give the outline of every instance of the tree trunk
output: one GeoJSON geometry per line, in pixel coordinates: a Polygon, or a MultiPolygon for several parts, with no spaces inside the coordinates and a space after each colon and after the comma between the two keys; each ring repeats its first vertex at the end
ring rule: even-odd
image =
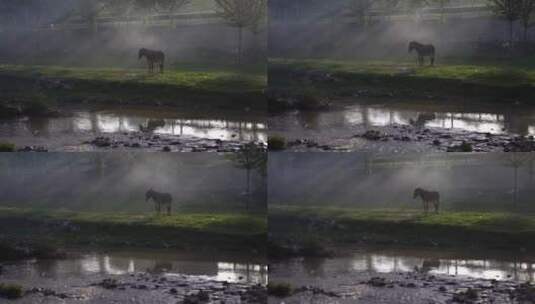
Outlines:
{"type": "Polygon", "coordinates": [[[238,46],[237,63],[240,64],[241,64],[242,58],[242,50],[243,32],[243,27],[238,27],[238,46]]]}
{"type": "Polygon", "coordinates": [[[516,206],[518,197],[518,169],[516,166],[514,169],[514,183],[513,196],[513,200],[514,206],[516,206]]]}
{"type": "Polygon", "coordinates": [[[250,169],[247,169],[246,172],[246,210],[249,211],[250,206],[250,169]]]}
{"type": "Polygon", "coordinates": [[[509,20],[509,37],[511,48],[513,45],[513,28],[514,22],[513,20],[509,20]]]}

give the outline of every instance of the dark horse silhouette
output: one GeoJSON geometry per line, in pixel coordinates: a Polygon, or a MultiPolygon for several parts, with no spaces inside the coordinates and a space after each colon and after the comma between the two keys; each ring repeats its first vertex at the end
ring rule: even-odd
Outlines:
{"type": "Polygon", "coordinates": [[[161,214],[162,207],[167,211],[167,215],[171,215],[172,196],[168,193],[161,193],[151,189],[146,192],[146,201],[153,200],[155,204],[155,210],[157,214],[161,214]]]}
{"type": "Polygon", "coordinates": [[[433,66],[435,61],[435,53],[436,53],[434,45],[430,44],[426,45],[415,41],[413,41],[409,43],[409,53],[412,53],[413,49],[417,52],[418,56],[418,62],[420,66],[424,64],[425,58],[425,57],[429,57],[430,59],[430,65],[433,66]]]}
{"type": "Polygon", "coordinates": [[[440,196],[439,192],[435,191],[427,191],[423,189],[419,188],[418,188],[414,190],[413,198],[416,199],[418,196],[422,199],[424,211],[427,215],[429,208],[429,204],[431,203],[434,205],[435,213],[438,213],[439,211],[440,200],[440,196]]]}
{"type": "Polygon", "coordinates": [[[164,71],[164,67],[165,55],[162,51],[152,50],[151,50],[144,48],[140,49],[138,55],[138,59],[140,60],[144,57],[146,58],[149,72],[154,72],[154,65],[156,64],[160,67],[160,72],[163,73],[164,71]]]}

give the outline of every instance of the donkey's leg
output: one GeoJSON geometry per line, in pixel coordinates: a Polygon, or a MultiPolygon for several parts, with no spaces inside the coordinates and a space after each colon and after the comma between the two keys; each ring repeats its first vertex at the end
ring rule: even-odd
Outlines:
{"type": "Polygon", "coordinates": [[[435,57],[433,54],[430,58],[430,65],[433,66],[434,66],[435,58],[435,57]]]}
{"type": "Polygon", "coordinates": [[[167,215],[170,216],[171,214],[171,207],[170,203],[167,207],[167,215]]]}
{"type": "Polygon", "coordinates": [[[439,211],[439,207],[440,201],[438,200],[436,200],[434,204],[435,208],[435,213],[437,213],[438,215],[439,211]]]}

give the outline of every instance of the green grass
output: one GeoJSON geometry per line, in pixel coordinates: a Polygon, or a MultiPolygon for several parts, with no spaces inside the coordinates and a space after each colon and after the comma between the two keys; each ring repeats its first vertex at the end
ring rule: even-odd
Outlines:
{"type": "Polygon", "coordinates": [[[126,246],[159,248],[163,246],[174,248],[203,248],[236,250],[240,249],[244,251],[254,250],[259,251],[263,250],[267,228],[267,220],[264,215],[240,213],[186,213],[174,214],[170,216],[142,214],[112,213],[78,212],[62,210],[45,210],[10,208],[0,208],[0,221],[5,224],[3,235],[16,241],[28,239],[37,246],[43,243],[56,244],[59,248],[67,246],[104,246],[109,247],[126,246]],[[66,222],[77,229],[65,228],[62,223],[66,222]]]}
{"type": "Polygon", "coordinates": [[[6,284],[0,283],[0,298],[4,298],[12,300],[17,299],[22,297],[24,293],[22,286],[11,284],[6,284]]]}
{"type": "Polygon", "coordinates": [[[10,143],[0,142],[0,152],[15,152],[16,147],[15,146],[15,145],[10,143]]]}
{"type": "Polygon", "coordinates": [[[404,76],[419,79],[427,79],[425,78],[456,80],[460,81],[498,86],[535,85],[535,68],[526,68],[514,65],[505,64],[500,62],[490,62],[475,64],[468,62],[452,61],[440,63],[433,67],[424,66],[420,67],[413,62],[379,61],[365,61],[367,62],[353,61],[323,60],[292,60],[272,59],[269,64],[276,65],[283,65],[293,69],[315,70],[328,71],[334,73],[360,75],[383,76],[404,76]]]}
{"type": "Polygon", "coordinates": [[[535,215],[522,215],[510,213],[496,212],[459,212],[443,211],[438,214],[432,213],[425,215],[421,210],[405,211],[391,210],[387,209],[379,210],[355,209],[327,207],[303,207],[282,206],[280,207],[270,207],[270,213],[290,215],[302,217],[333,219],[346,223],[357,222],[375,222],[393,224],[413,224],[427,226],[437,226],[461,228],[480,231],[520,233],[526,232],[535,233],[535,215]]]}
{"type": "Polygon", "coordinates": [[[83,81],[95,81],[122,84],[132,84],[172,86],[177,88],[210,92],[223,92],[227,93],[238,92],[244,93],[261,91],[265,88],[267,79],[264,70],[259,67],[248,67],[244,69],[239,69],[232,67],[224,67],[180,66],[171,67],[162,74],[158,73],[150,74],[144,69],[97,68],[68,67],[54,66],[0,65],[0,73],[32,78],[37,76],[83,81]]]}
{"type": "Polygon", "coordinates": [[[42,210],[11,208],[0,208],[0,218],[23,218],[31,220],[48,221],[70,221],[77,224],[122,225],[135,226],[158,227],[167,229],[184,230],[190,230],[221,234],[250,235],[255,235],[265,233],[267,229],[267,222],[266,218],[258,215],[242,214],[228,214],[220,213],[216,214],[204,213],[197,213],[175,214],[168,216],[149,215],[143,214],[109,213],[97,213],[85,212],[42,210]]]}
{"type": "Polygon", "coordinates": [[[270,206],[270,221],[281,227],[273,234],[281,236],[281,232],[289,235],[293,235],[302,240],[307,240],[307,235],[322,238],[328,242],[353,242],[357,240],[367,239],[371,242],[382,243],[406,243],[410,245],[417,244],[439,244],[455,246],[462,246],[520,248],[534,247],[526,239],[535,237],[535,215],[500,212],[461,212],[445,211],[426,215],[420,210],[397,210],[383,209],[379,210],[321,207],[270,206]],[[310,231],[296,224],[306,219],[312,219],[325,223],[335,222],[337,226],[325,226],[326,230],[310,231]]]}

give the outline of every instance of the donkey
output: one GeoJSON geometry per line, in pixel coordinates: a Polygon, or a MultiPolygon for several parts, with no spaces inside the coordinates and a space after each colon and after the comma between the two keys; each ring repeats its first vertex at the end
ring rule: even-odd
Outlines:
{"type": "Polygon", "coordinates": [[[146,196],[146,202],[147,202],[151,199],[154,201],[155,205],[155,212],[159,215],[162,210],[162,206],[167,213],[167,215],[171,215],[172,198],[171,194],[167,193],[162,193],[155,191],[151,189],[146,192],[145,198],[146,196]]]}
{"type": "Polygon", "coordinates": [[[412,53],[413,49],[417,52],[418,56],[418,62],[421,67],[424,63],[425,59],[425,57],[429,57],[430,59],[430,65],[433,66],[435,61],[435,55],[436,53],[434,45],[430,44],[426,45],[415,41],[413,41],[409,43],[409,53],[412,53]]]}
{"type": "Polygon", "coordinates": [[[439,192],[435,191],[427,191],[423,189],[419,188],[415,188],[413,196],[413,200],[419,197],[422,199],[424,211],[427,214],[429,210],[429,204],[432,203],[437,214],[439,211],[440,200],[440,196],[439,192]]]}
{"type": "Polygon", "coordinates": [[[161,73],[165,72],[164,71],[165,54],[161,51],[153,50],[142,48],[141,50],[140,48],[138,55],[138,59],[140,60],[144,57],[146,58],[149,72],[154,72],[154,66],[156,63],[159,67],[161,73]]]}

